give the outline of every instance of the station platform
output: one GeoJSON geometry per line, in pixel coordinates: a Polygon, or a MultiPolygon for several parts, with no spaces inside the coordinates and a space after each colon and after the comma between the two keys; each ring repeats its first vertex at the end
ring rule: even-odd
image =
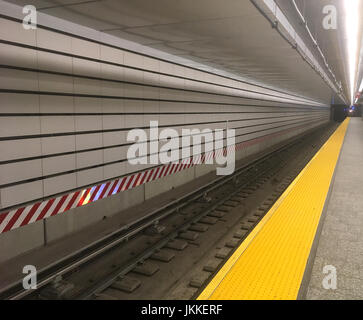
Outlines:
{"type": "Polygon", "coordinates": [[[298,176],[255,228],[242,243],[200,294],[198,300],[283,300],[306,299],[360,299],[363,294],[363,217],[361,192],[363,152],[363,121],[359,118],[348,118],[339,127],[298,176]],[[328,287],[324,286],[323,279],[328,276],[328,287]],[[335,276],[337,281],[335,286],[331,279],[335,276]],[[327,265],[328,269],[323,268],[327,265]]]}
{"type": "Polygon", "coordinates": [[[329,200],[324,213],[324,222],[321,226],[321,233],[317,247],[312,270],[308,276],[307,292],[303,293],[302,297],[311,300],[323,299],[328,300],[334,299],[363,300],[363,198],[362,194],[363,174],[363,121],[359,118],[352,118],[349,124],[339,161],[337,166],[329,200]],[[321,283],[327,275],[322,272],[325,266],[332,266],[336,271],[336,289],[327,291],[321,283]]]}

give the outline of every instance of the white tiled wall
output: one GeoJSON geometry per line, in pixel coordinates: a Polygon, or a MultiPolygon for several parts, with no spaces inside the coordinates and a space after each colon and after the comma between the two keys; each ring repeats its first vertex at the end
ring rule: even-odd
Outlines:
{"type": "Polygon", "coordinates": [[[151,120],[159,120],[159,125],[171,126],[180,132],[182,128],[225,128],[227,120],[229,128],[253,126],[249,128],[236,129],[236,134],[248,134],[236,138],[237,143],[296,126],[293,122],[322,118],[316,125],[328,120],[329,112],[325,109],[313,114],[309,109],[296,109],[297,105],[282,103],[287,95],[280,94],[280,99],[264,96],[275,92],[203,72],[134,53],[43,29],[25,31],[19,23],[0,18],[0,39],[33,46],[34,48],[23,48],[7,44],[0,44],[0,64],[19,67],[24,69],[0,68],[0,89],[9,91],[0,93],[0,184],[17,183],[0,189],[0,209],[117,177],[149,166],[133,166],[121,160],[126,158],[127,146],[117,146],[127,143],[125,128],[148,126],[151,120]],[[61,172],[65,174],[23,183],[27,179],[53,175],[61,172]],[[236,88],[259,91],[258,95],[222,86],[232,86],[236,88]],[[246,99],[246,97],[259,97],[267,101],[246,99]],[[25,90],[33,93],[16,93],[11,90],[25,90]],[[69,75],[50,74],[40,71],[50,71],[69,75]],[[261,120],[237,121],[232,120],[256,118],[261,120]],[[81,75],[98,79],[87,79],[71,75],[81,75]],[[50,49],[59,53],[45,52],[40,49],[50,49]],[[80,134],[85,131],[99,131],[94,133],[80,134]],[[195,92],[175,89],[184,89],[204,92],[195,92]],[[282,117],[268,120],[264,119],[268,117],[282,117]],[[162,86],[174,88],[170,89],[152,86],[162,86]],[[192,125],[198,122],[207,123],[200,125],[192,125]],[[258,133],[250,133],[257,130],[265,130],[258,133]],[[214,120],[222,123],[210,124],[214,120]],[[140,113],[132,116],[126,113],[140,113]],[[245,112],[239,114],[227,112],[245,112]],[[100,167],[87,169],[96,165],[100,167]],[[64,54],[78,55],[73,57],[64,54]],[[83,58],[97,59],[92,61],[83,58]],[[203,83],[196,80],[214,83],[203,83]],[[101,150],[86,150],[97,148],[101,150]],[[35,159],[22,160],[31,157],[35,159]],[[120,131],[108,132],[115,129],[120,131]],[[284,127],[270,129],[277,126],[284,127]],[[163,99],[171,101],[158,101],[163,99]]]}

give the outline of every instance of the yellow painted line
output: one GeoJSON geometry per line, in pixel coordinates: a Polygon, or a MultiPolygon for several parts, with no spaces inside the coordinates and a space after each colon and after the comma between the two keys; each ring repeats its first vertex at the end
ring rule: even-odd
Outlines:
{"type": "Polygon", "coordinates": [[[349,122],[347,118],[338,128],[298,176],[225,264],[199,296],[198,300],[210,299],[215,300],[272,300],[276,299],[287,300],[296,299],[298,294],[311,248],[339,156],[349,122]]]}

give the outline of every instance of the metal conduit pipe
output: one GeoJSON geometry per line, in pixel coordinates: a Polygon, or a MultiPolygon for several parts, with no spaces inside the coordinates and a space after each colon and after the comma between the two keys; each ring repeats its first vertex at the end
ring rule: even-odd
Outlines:
{"type": "MultiPolygon", "coordinates": [[[[341,94],[342,90],[341,83],[338,83],[338,82],[335,75],[329,65],[326,58],[321,49],[317,41],[313,36],[312,34],[305,18],[299,9],[297,5],[295,0],[291,0],[298,14],[314,45],[316,47],[322,58],[326,68],[329,72],[334,80],[335,83],[338,89],[337,91],[341,94]]],[[[342,100],[345,100],[345,98],[343,95],[344,99],[342,100]]],[[[321,75],[320,71],[319,74],[321,75]]]]}
{"type": "MultiPolygon", "coordinates": [[[[318,69],[310,60],[303,51],[304,50],[301,50],[296,42],[292,42],[279,28],[278,26],[279,24],[277,20],[272,20],[263,10],[257,3],[256,0],[250,0],[251,2],[255,7],[270,23],[272,28],[276,29],[276,30],[282,38],[292,46],[306,63],[319,75],[328,86],[340,96],[343,101],[347,101],[345,97],[342,93],[341,85],[337,84],[335,88],[334,84],[329,82],[325,77],[318,69]]],[[[298,13],[302,16],[303,20],[304,22],[305,20],[300,11],[298,13]]],[[[316,43],[314,39],[312,36],[314,43],[316,43]]]]}
{"type": "Polygon", "coordinates": [[[308,26],[307,22],[297,5],[295,0],[292,0],[292,2],[304,26],[308,33],[321,56],[327,69],[333,78],[339,89],[341,89],[341,88],[337,81],[336,77],[334,73],[330,67],[325,56],[322,51],[317,41],[313,36],[308,26]]]}

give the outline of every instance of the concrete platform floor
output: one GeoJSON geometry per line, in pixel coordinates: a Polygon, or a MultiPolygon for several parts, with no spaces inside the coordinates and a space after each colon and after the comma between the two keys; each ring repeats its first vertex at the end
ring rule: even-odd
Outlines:
{"type": "Polygon", "coordinates": [[[351,118],[339,160],[336,169],[330,194],[325,207],[325,219],[322,223],[321,235],[317,243],[316,255],[312,268],[305,298],[309,300],[358,300],[363,299],[363,122],[361,118],[351,118]]]}

